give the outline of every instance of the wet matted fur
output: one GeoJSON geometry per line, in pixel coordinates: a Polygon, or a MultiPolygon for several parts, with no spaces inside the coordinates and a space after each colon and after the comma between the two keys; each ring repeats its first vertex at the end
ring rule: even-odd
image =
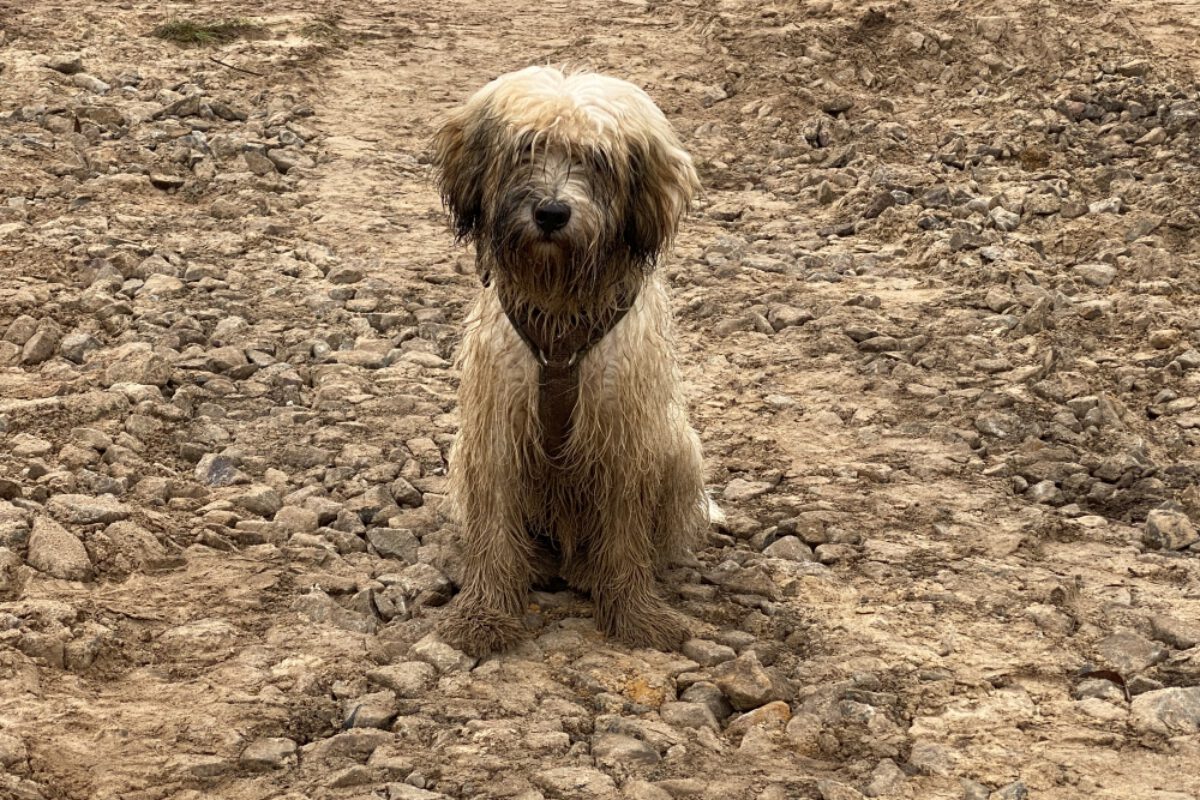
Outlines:
{"type": "Polygon", "coordinates": [[[663,114],[639,87],[609,76],[534,66],[495,79],[447,117],[433,142],[440,189],[460,241],[474,242],[482,289],[468,320],[459,359],[461,428],[450,457],[451,498],[463,532],[463,585],[439,630],[447,641],[475,655],[509,647],[522,637],[527,591],[533,582],[558,575],[593,598],[598,628],[633,645],[672,648],[688,635],[687,623],[658,595],[656,575],[662,566],[689,547],[707,519],[699,440],[687,421],[673,347],[670,309],[664,284],[653,269],[699,186],[695,169],[663,114]],[[632,298],[628,313],[580,360],[578,395],[566,444],[559,453],[545,453],[538,411],[539,364],[505,313],[538,330],[547,340],[601,317],[632,298]],[[569,207],[569,221],[549,233],[534,216],[551,205],[569,207]]]}

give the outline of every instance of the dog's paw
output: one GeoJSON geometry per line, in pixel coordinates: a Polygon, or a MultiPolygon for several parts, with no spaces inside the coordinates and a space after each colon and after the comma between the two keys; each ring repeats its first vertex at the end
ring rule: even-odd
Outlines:
{"type": "Polygon", "coordinates": [[[464,609],[452,608],[447,616],[441,620],[437,627],[438,633],[445,642],[472,656],[479,657],[509,649],[524,639],[525,629],[518,619],[502,612],[480,607],[469,607],[464,609]]]}
{"type": "Polygon", "coordinates": [[[644,647],[666,651],[677,650],[693,633],[686,617],[671,610],[662,602],[652,604],[629,606],[612,616],[604,627],[607,635],[635,647],[644,647]]]}

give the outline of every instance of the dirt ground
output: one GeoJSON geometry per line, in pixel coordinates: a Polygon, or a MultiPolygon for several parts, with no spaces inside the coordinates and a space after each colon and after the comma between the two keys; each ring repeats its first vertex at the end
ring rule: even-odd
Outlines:
{"type": "Polygon", "coordinates": [[[1199,3],[1078,0],[855,2],[512,0],[506,3],[329,2],[0,2],[0,798],[164,800],[277,798],[747,800],[890,798],[1185,800],[1200,797],[1200,170],[1199,3]],[[455,588],[455,528],[443,516],[445,455],[456,431],[454,354],[475,282],[471,252],[452,245],[427,162],[436,117],[502,71],[544,62],[593,67],[639,82],[661,105],[696,158],[706,191],[666,262],[694,421],[704,443],[709,485],[729,519],[670,581],[672,603],[697,621],[697,637],[676,654],[621,648],[595,634],[587,599],[565,591],[531,596],[528,644],[477,663],[428,635],[455,588]],[[148,35],[170,19],[251,21],[229,39],[188,46],[148,35]]]}

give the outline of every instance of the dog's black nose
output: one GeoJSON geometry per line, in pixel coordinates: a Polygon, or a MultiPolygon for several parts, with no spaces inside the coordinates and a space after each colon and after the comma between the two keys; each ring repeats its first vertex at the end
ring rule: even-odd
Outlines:
{"type": "Polygon", "coordinates": [[[566,226],[571,216],[571,209],[569,205],[555,201],[542,206],[535,210],[534,215],[537,226],[543,232],[547,234],[552,233],[566,226]]]}

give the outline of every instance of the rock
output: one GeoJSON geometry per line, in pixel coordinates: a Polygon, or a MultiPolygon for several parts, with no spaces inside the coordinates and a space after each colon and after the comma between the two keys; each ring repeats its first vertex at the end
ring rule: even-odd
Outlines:
{"type": "MultiPolygon", "coordinates": [[[[177,189],[183,186],[186,182],[183,177],[167,173],[159,172],[150,172],[147,177],[153,187],[164,190],[177,189]]],[[[182,289],[182,283],[179,288],[182,289]]]]}
{"type": "Polygon", "coordinates": [[[51,497],[46,505],[46,510],[54,517],[63,522],[81,525],[100,523],[106,524],[125,519],[130,515],[131,509],[126,505],[109,496],[94,496],[79,494],[62,494],[51,497]]]}
{"type": "Polygon", "coordinates": [[[289,738],[261,738],[250,743],[241,754],[239,762],[242,767],[250,770],[261,771],[276,769],[281,769],[295,765],[297,758],[297,743],[289,738]]]}
{"type": "Polygon", "coordinates": [[[1062,493],[1053,480],[1043,480],[1029,487],[1025,495],[1033,502],[1041,504],[1045,504],[1058,505],[1065,501],[1062,493]]]}
{"type": "Polygon", "coordinates": [[[737,654],[732,648],[703,639],[691,639],[683,643],[682,650],[683,655],[702,666],[713,666],[734,659],[737,654]]]}
{"type": "Polygon", "coordinates": [[[95,565],[105,573],[127,574],[141,569],[148,563],[164,559],[167,555],[166,549],[151,532],[131,521],[125,520],[112,523],[102,531],[92,534],[87,541],[87,549],[95,565]]]}
{"type": "Polygon", "coordinates": [[[863,795],[859,792],[851,787],[836,781],[828,780],[818,780],[816,784],[816,789],[822,800],[863,800],[863,795]]]}
{"type": "Polygon", "coordinates": [[[1200,645],[1200,624],[1183,621],[1163,615],[1156,615],[1150,618],[1151,631],[1154,638],[1167,644],[1176,649],[1185,650],[1200,645]]]}
{"type": "Polygon", "coordinates": [[[782,701],[773,701],[761,706],[738,717],[729,724],[726,729],[727,735],[735,738],[744,736],[753,728],[764,726],[782,731],[792,715],[788,704],[782,701]]]}
{"type": "Polygon", "coordinates": [[[27,365],[34,365],[42,363],[55,354],[60,344],[60,336],[58,330],[50,326],[43,326],[33,336],[26,341],[21,354],[21,363],[27,365]]]}
{"type": "Polygon", "coordinates": [[[381,691],[360,696],[344,703],[345,717],[343,723],[343,728],[361,727],[386,729],[396,717],[398,712],[395,693],[388,691],[381,691]]]}
{"type": "Polygon", "coordinates": [[[253,149],[248,149],[242,152],[243,159],[248,169],[253,173],[260,176],[277,175],[277,170],[275,164],[267,156],[264,152],[253,149]]]}
{"type": "Polygon", "coordinates": [[[735,478],[726,485],[722,495],[725,500],[732,502],[739,502],[749,500],[763,495],[771,491],[775,487],[772,483],[761,481],[751,481],[740,478],[735,478]]]}
{"type": "Polygon", "coordinates": [[[793,536],[785,536],[778,539],[763,550],[764,555],[774,558],[779,558],[791,561],[811,562],[815,560],[812,549],[797,537],[793,536]]]}
{"type": "Polygon", "coordinates": [[[422,696],[427,688],[433,683],[437,675],[437,669],[430,664],[420,661],[409,661],[377,668],[367,673],[367,679],[392,691],[399,698],[416,698],[422,696]]]}
{"type": "Polygon", "coordinates": [[[64,358],[78,364],[82,364],[86,360],[88,353],[101,347],[99,341],[89,333],[76,331],[68,334],[61,340],[59,348],[60,355],[64,358]]]}
{"type": "MultiPolygon", "coordinates": [[[[402,594],[416,605],[435,607],[443,605],[451,599],[453,588],[451,582],[441,571],[429,564],[417,563],[404,568],[394,582],[394,586],[399,589],[402,594]]],[[[388,578],[380,576],[386,584],[388,578]]]]}
{"type": "Polygon", "coordinates": [[[607,800],[615,795],[616,787],[613,778],[597,769],[586,767],[558,767],[534,773],[531,782],[545,793],[550,800],[607,800]]]}
{"type": "Polygon", "coordinates": [[[1131,704],[1130,725],[1140,733],[1151,733],[1166,736],[1191,735],[1200,732],[1200,686],[1191,686],[1184,688],[1170,688],[1147,692],[1134,697],[1131,704]]]}
{"type": "Polygon", "coordinates": [[[782,305],[775,305],[768,311],[767,318],[773,329],[777,332],[786,328],[800,326],[814,319],[813,315],[807,311],[790,306],[782,305]]]}
{"type": "MultiPolygon", "coordinates": [[[[643,780],[635,780],[624,783],[622,790],[622,800],[672,800],[672,795],[665,790],[656,785],[643,780]]],[[[527,800],[537,800],[531,797],[527,800]]]]}
{"type": "Polygon", "coordinates": [[[116,361],[106,369],[104,379],[106,387],[121,383],[162,386],[168,382],[172,373],[172,366],[161,356],[150,351],[146,344],[139,347],[136,343],[125,348],[116,361]]]}
{"type": "Polygon", "coordinates": [[[326,276],[326,280],[335,285],[344,285],[356,283],[363,280],[364,276],[362,271],[352,267],[345,266],[332,269],[326,276]]]}
{"type": "Polygon", "coordinates": [[[1021,220],[1020,215],[1006,210],[1002,206],[997,206],[990,211],[989,218],[995,228],[1002,231],[1014,231],[1019,225],[1021,220]]]}
{"type": "Polygon", "coordinates": [[[367,531],[367,540],[381,556],[400,559],[410,564],[416,564],[420,542],[412,531],[407,529],[374,528],[367,531]]]}
{"type": "Polygon", "coordinates": [[[61,54],[53,55],[48,58],[46,64],[48,68],[66,75],[74,75],[83,72],[83,67],[81,57],[79,53],[67,53],[61,54]]]}
{"type": "Polygon", "coordinates": [[[1096,644],[1096,651],[1106,663],[1127,678],[1150,667],[1166,659],[1168,654],[1166,649],[1130,630],[1120,630],[1106,637],[1096,644]]]}
{"type": "Polygon", "coordinates": [[[394,733],[371,728],[354,728],[325,739],[317,741],[305,746],[303,753],[305,762],[317,764],[324,762],[350,760],[365,762],[375,750],[384,745],[391,744],[395,738],[394,733]]]}
{"type": "Polygon", "coordinates": [[[863,793],[866,797],[882,797],[903,796],[905,786],[907,782],[907,776],[891,758],[881,760],[872,773],[863,793]]]}
{"type": "Polygon", "coordinates": [[[287,534],[302,533],[310,533],[316,531],[319,526],[318,513],[309,509],[296,506],[284,506],[278,510],[274,516],[274,523],[281,531],[287,534]]]}
{"type": "Polygon", "coordinates": [[[644,742],[629,736],[604,732],[593,738],[592,753],[598,766],[609,768],[620,767],[626,770],[652,766],[661,760],[657,751],[644,742]]]}
{"type": "Polygon", "coordinates": [[[1181,331],[1174,329],[1159,329],[1150,332],[1149,337],[1149,341],[1152,346],[1157,349],[1167,349],[1172,347],[1180,341],[1181,335],[1181,331]]]}
{"type": "Polygon", "coordinates": [[[707,681],[701,680],[692,684],[680,695],[680,699],[688,703],[699,703],[708,708],[715,719],[719,721],[729,716],[733,711],[732,707],[719,687],[707,681]]]}
{"type": "Polygon", "coordinates": [[[38,330],[38,321],[31,316],[22,314],[16,317],[5,330],[3,340],[22,347],[38,330]]]}
{"type": "Polygon", "coordinates": [[[659,710],[660,715],[664,722],[674,727],[695,728],[701,728],[706,727],[714,731],[720,731],[720,724],[710,708],[706,704],[698,702],[667,702],[659,710]]]}
{"type": "Polygon", "coordinates": [[[232,485],[240,479],[245,477],[237,468],[235,460],[228,456],[210,453],[202,456],[194,470],[195,479],[208,486],[219,487],[232,485]]]}
{"type": "Polygon", "coordinates": [[[434,634],[430,634],[412,645],[409,655],[418,660],[429,664],[442,674],[450,672],[469,671],[474,667],[478,660],[454,648],[442,641],[434,634]]]}
{"type": "Polygon", "coordinates": [[[1107,288],[1113,281],[1117,274],[1116,268],[1108,264],[1101,263],[1076,264],[1072,269],[1085,283],[1098,288],[1107,288]]]}
{"type": "Polygon", "coordinates": [[[762,667],[755,653],[747,652],[735,659],[719,665],[714,672],[714,681],[729,700],[734,709],[741,711],[748,711],[763,705],[771,699],[773,692],[773,685],[770,677],[762,667]]]}
{"type": "Polygon", "coordinates": [[[1177,550],[1185,548],[1200,540],[1200,536],[1188,517],[1181,512],[1168,509],[1154,509],[1147,514],[1142,540],[1147,546],[1158,549],[1177,550]]]}
{"type": "Polygon", "coordinates": [[[233,503],[249,512],[262,517],[273,517],[282,507],[282,500],[278,492],[272,487],[265,484],[255,484],[231,498],[233,503]]]}
{"type": "Polygon", "coordinates": [[[111,88],[110,84],[103,81],[96,77],[83,72],[72,74],[72,82],[77,86],[83,89],[99,94],[107,93],[111,88]]]}
{"type": "Polygon", "coordinates": [[[342,629],[358,633],[374,633],[377,628],[376,618],[343,607],[322,591],[315,589],[295,599],[293,608],[313,622],[330,624],[342,629]]]}
{"type": "Polygon", "coordinates": [[[44,516],[35,517],[32,531],[29,537],[27,561],[33,568],[57,578],[78,581],[88,580],[92,577],[93,567],[86,549],[80,540],[52,519],[44,516]]]}

